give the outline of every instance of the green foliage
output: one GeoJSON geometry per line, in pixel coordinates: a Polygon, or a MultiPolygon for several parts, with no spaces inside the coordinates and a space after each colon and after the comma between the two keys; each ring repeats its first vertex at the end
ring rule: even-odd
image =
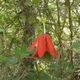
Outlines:
{"type": "Polygon", "coordinates": [[[30,79],[37,80],[38,76],[36,73],[29,73],[30,75],[30,79]]]}
{"type": "Polygon", "coordinates": [[[0,29],[0,33],[3,33],[4,29],[0,29]]]}
{"type": "Polygon", "coordinates": [[[44,56],[41,58],[42,60],[46,61],[50,61],[54,58],[53,57],[49,52],[45,52],[44,56]]]}
{"type": "Polygon", "coordinates": [[[39,80],[51,80],[51,77],[45,72],[41,71],[39,74],[39,80]]]}
{"type": "Polygon", "coordinates": [[[80,0],[75,0],[74,2],[70,2],[71,5],[69,5],[67,0],[0,0],[0,36],[1,34],[0,40],[0,80],[43,80],[73,80],[72,76],[75,72],[76,68],[80,67],[79,62],[80,56],[80,27],[79,29],[80,23],[80,18],[79,14],[80,12],[79,10],[80,0]],[[28,48],[30,44],[31,44],[33,40],[38,34],[43,33],[43,26],[46,26],[46,29],[47,33],[51,35],[52,39],[53,42],[59,56],[58,60],[57,58],[56,60],[50,53],[46,52],[45,53],[43,57],[44,58],[29,58],[29,56],[33,54],[35,50],[36,49],[30,50],[28,48]],[[65,42],[65,46],[62,46],[62,42],[65,42]],[[3,47],[1,47],[2,44],[3,47]],[[70,14],[71,11],[71,16],[70,14]]]}
{"type": "Polygon", "coordinates": [[[12,57],[9,61],[10,63],[14,65],[15,63],[16,65],[18,61],[16,57],[12,57]]]}
{"type": "Polygon", "coordinates": [[[49,67],[52,69],[59,69],[60,67],[61,66],[57,63],[52,63],[52,65],[51,63],[49,67]]]}
{"type": "Polygon", "coordinates": [[[29,56],[29,54],[33,53],[35,49],[29,50],[28,50],[26,45],[22,46],[21,48],[17,47],[14,49],[15,55],[22,56],[29,56]]]}
{"type": "Polygon", "coordinates": [[[73,73],[74,71],[74,69],[72,63],[68,62],[66,62],[63,64],[63,68],[69,73],[73,73]]]}
{"type": "Polygon", "coordinates": [[[34,4],[36,4],[41,1],[39,0],[34,0],[30,1],[34,4]]]}
{"type": "Polygon", "coordinates": [[[80,2],[80,0],[77,1],[80,2]]]}
{"type": "Polygon", "coordinates": [[[80,41],[78,40],[73,43],[73,47],[77,49],[80,49],[80,41]]]}
{"type": "Polygon", "coordinates": [[[0,61],[6,61],[8,58],[6,56],[0,55],[0,61]]]}
{"type": "Polygon", "coordinates": [[[53,76],[53,77],[57,78],[61,78],[62,77],[62,73],[60,72],[55,72],[53,76]]]}

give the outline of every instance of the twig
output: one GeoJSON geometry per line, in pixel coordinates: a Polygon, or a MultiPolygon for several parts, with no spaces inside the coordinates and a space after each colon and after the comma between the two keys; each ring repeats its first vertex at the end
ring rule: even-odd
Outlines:
{"type": "MultiPolygon", "coordinates": [[[[25,69],[22,74],[18,80],[22,80],[21,79],[24,75],[26,71],[26,69],[25,69]]],[[[30,80],[30,79],[27,75],[26,77],[30,80]]]]}

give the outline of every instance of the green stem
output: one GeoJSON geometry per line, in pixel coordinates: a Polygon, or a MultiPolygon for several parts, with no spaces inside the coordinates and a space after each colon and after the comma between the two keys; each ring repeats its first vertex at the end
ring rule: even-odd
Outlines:
{"type": "Polygon", "coordinates": [[[8,65],[9,67],[8,63],[4,64],[6,65],[5,70],[6,71],[5,74],[5,79],[8,80],[9,80],[8,77],[8,65]]]}
{"type": "MultiPolygon", "coordinates": [[[[72,43],[73,39],[73,28],[72,30],[73,26],[72,23],[71,10],[70,0],[67,1],[68,5],[68,7],[69,15],[68,13],[69,17],[69,28],[71,33],[70,36],[70,61],[72,64],[72,65],[74,69],[73,62],[73,47],[72,43]]],[[[71,80],[75,79],[74,78],[74,73],[71,78],[71,80]]]]}
{"type": "MultiPolygon", "coordinates": [[[[62,45],[61,46],[62,41],[60,40],[62,40],[61,36],[62,32],[61,31],[60,18],[60,13],[59,4],[58,0],[56,0],[57,9],[57,13],[58,19],[57,24],[58,24],[56,32],[57,30],[58,32],[58,36],[59,44],[60,48],[59,46],[60,58],[60,66],[63,66],[64,62],[64,55],[62,45]]],[[[61,69],[60,70],[60,71],[63,75],[63,70],[61,69]]],[[[61,78],[62,80],[62,77],[61,78]]]]}
{"type": "Polygon", "coordinates": [[[45,23],[43,21],[44,33],[45,35],[46,32],[45,23]]]}
{"type": "Polygon", "coordinates": [[[63,49],[61,43],[62,43],[61,40],[61,36],[62,32],[60,30],[61,25],[60,24],[60,13],[58,0],[56,0],[57,10],[58,14],[57,12],[58,20],[57,22],[58,26],[57,28],[58,32],[58,37],[60,49],[60,54],[61,52],[60,57],[60,58],[63,63],[64,58],[63,60],[63,49]]]}
{"type": "Polygon", "coordinates": [[[72,63],[73,65],[73,53],[72,48],[73,50],[72,42],[73,38],[72,25],[72,21],[71,14],[71,10],[70,1],[68,0],[68,4],[69,4],[68,8],[69,12],[69,26],[70,24],[69,28],[71,33],[70,36],[70,40],[71,38],[70,42],[71,52],[70,60],[72,63]]]}

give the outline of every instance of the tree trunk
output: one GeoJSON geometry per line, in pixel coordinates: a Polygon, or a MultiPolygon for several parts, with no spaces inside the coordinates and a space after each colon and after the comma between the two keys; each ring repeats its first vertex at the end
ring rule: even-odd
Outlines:
{"type": "Polygon", "coordinates": [[[21,13],[23,17],[24,15],[25,20],[23,28],[23,44],[26,44],[28,47],[30,45],[34,37],[35,33],[35,30],[34,23],[35,25],[34,20],[36,20],[34,6],[32,5],[33,6],[29,6],[30,1],[25,0],[27,1],[25,2],[23,2],[20,6],[22,9],[21,13]],[[25,3],[28,3],[26,6],[25,3]]]}

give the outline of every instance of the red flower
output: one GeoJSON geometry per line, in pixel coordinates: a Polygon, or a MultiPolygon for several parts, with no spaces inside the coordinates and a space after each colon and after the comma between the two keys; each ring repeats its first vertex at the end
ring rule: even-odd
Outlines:
{"type": "Polygon", "coordinates": [[[58,58],[58,55],[55,49],[53,44],[52,43],[51,37],[47,34],[42,34],[37,37],[29,48],[30,49],[34,48],[36,45],[36,50],[35,51],[32,55],[31,57],[34,58],[32,57],[37,56],[41,58],[41,56],[42,58],[46,51],[49,52],[51,53],[49,54],[56,56],[54,57],[58,58]]]}

